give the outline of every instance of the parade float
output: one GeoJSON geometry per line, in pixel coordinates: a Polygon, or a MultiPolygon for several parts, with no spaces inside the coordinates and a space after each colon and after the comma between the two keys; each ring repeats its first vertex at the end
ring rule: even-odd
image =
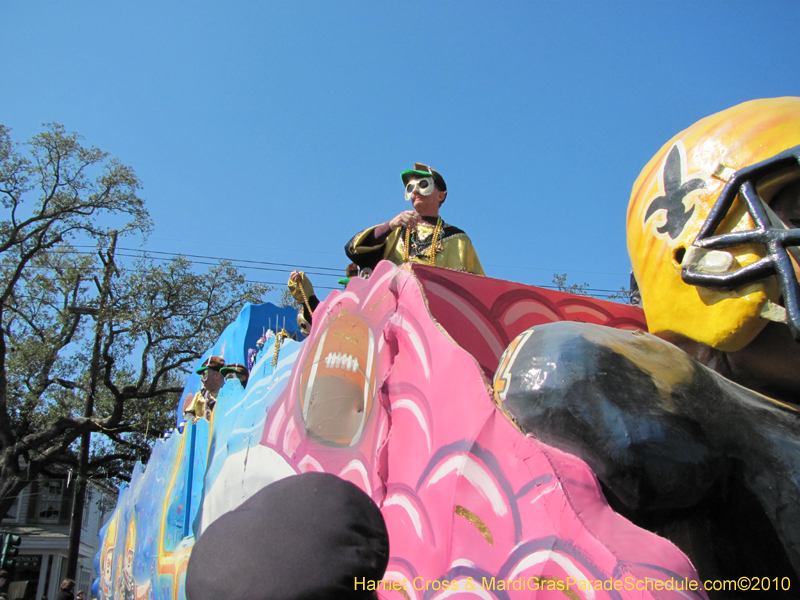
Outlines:
{"type": "MultiPolygon", "coordinates": [[[[377,504],[388,528],[391,556],[377,596],[386,599],[482,598],[489,599],[548,598],[594,599],[739,597],[755,588],[790,597],[800,589],[800,436],[793,378],[797,372],[797,283],[794,260],[785,248],[800,242],[790,226],[799,177],[800,99],[777,99],[741,105],[702,121],[675,137],[653,158],[635,184],[628,215],[628,241],[635,274],[641,285],[645,309],[423,265],[380,263],[369,279],[352,279],[344,291],[334,291],[315,309],[311,333],[300,343],[281,333],[266,308],[248,306],[207,355],[241,363],[255,349],[246,388],[234,378],[223,385],[210,419],[179,419],[175,432],[155,445],[149,464],[137,466],[102,534],[95,593],[98,598],[183,600],[191,548],[211,524],[275,481],[310,471],[330,473],[355,484],[377,504]],[[780,354],[769,359],[781,377],[754,368],[757,359],[736,360],[761,342],[780,354]]],[[[188,380],[185,396],[200,389],[198,378],[188,380]]]]}

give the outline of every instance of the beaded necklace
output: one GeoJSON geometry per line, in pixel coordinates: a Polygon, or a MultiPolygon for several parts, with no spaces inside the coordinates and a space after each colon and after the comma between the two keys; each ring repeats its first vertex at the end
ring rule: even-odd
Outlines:
{"type": "Polygon", "coordinates": [[[303,290],[302,279],[298,286],[304,302],[304,304],[308,311],[308,312],[310,316],[313,312],[310,306],[310,304],[308,298],[304,289],[303,290]]]}
{"type": "Polygon", "coordinates": [[[281,329],[277,334],[274,349],[274,354],[271,363],[271,367],[276,367],[277,363],[278,363],[279,353],[284,339],[289,337],[288,333],[285,329],[281,329]]]}
{"type": "MultiPolygon", "coordinates": [[[[437,222],[432,235],[431,244],[431,248],[429,256],[428,263],[431,267],[435,265],[435,260],[438,240],[443,228],[443,222],[440,216],[438,217],[437,222]]],[[[405,246],[403,255],[404,261],[408,261],[410,253],[411,229],[407,227],[406,231],[405,242],[405,246]]]]}

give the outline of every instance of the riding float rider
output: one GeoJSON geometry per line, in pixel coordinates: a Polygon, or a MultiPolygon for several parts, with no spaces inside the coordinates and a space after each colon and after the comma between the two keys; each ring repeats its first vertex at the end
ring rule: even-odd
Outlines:
{"type": "Polygon", "coordinates": [[[210,356],[196,372],[201,375],[202,386],[200,391],[196,392],[194,396],[188,399],[183,410],[196,418],[200,418],[204,417],[209,419],[214,406],[216,402],[218,393],[224,382],[223,375],[219,372],[225,365],[225,361],[220,357],[214,356],[210,356]]]}
{"type": "MultiPolygon", "coordinates": [[[[383,259],[398,265],[408,262],[413,262],[469,272],[480,275],[486,275],[470,239],[464,231],[445,222],[439,215],[439,211],[447,196],[447,186],[441,174],[427,165],[416,163],[414,169],[403,171],[400,176],[405,186],[405,199],[412,202],[414,210],[403,211],[388,222],[367,229],[357,234],[345,246],[346,255],[363,273],[371,271],[383,259]]],[[[302,271],[293,271],[288,282],[290,293],[303,307],[303,319],[298,320],[303,330],[311,323],[311,314],[319,303],[309,280],[302,271]]]]}
{"type": "Polygon", "coordinates": [[[425,164],[416,163],[413,169],[402,172],[401,177],[405,187],[405,198],[413,204],[413,210],[403,211],[388,222],[367,229],[355,235],[345,246],[346,255],[362,269],[373,269],[380,260],[388,260],[398,265],[408,262],[427,264],[481,275],[485,274],[471,241],[464,231],[444,222],[438,213],[447,196],[447,187],[441,174],[425,164]]]}

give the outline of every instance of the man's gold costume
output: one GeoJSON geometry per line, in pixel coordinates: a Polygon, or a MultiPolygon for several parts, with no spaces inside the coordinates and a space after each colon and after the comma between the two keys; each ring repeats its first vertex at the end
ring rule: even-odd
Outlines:
{"type": "Polygon", "coordinates": [[[349,258],[361,268],[373,268],[381,260],[388,260],[398,266],[408,261],[431,265],[431,255],[433,251],[433,262],[435,266],[485,275],[479,259],[470,239],[465,232],[436,218],[427,217],[412,231],[400,228],[391,231],[382,242],[375,239],[374,231],[378,226],[360,232],[349,241],[345,249],[349,258]]]}

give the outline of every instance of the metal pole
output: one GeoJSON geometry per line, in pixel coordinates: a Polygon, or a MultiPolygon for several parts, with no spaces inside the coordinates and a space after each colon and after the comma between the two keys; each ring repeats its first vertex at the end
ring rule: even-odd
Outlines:
{"type": "MultiPolygon", "coordinates": [[[[113,231],[111,237],[111,243],[106,255],[106,259],[101,258],[104,263],[104,275],[103,282],[100,288],[99,305],[99,310],[95,327],[95,336],[90,368],[90,377],[89,392],[86,399],[84,411],[84,416],[87,420],[92,417],[97,383],[98,373],[100,369],[100,354],[106,318],[105,311],[110,293],[111,279],[115,270],[114,258],[117,240],[117,232],[113,231]]],[[[76,580],[83,515],[86,493],[86,486],[91,436],[91,432],[86,430],[81,437],[79,468],[75,481],[75,494],[70,526],[70,534],[66,573],[67,578],[76,580]]]]}

